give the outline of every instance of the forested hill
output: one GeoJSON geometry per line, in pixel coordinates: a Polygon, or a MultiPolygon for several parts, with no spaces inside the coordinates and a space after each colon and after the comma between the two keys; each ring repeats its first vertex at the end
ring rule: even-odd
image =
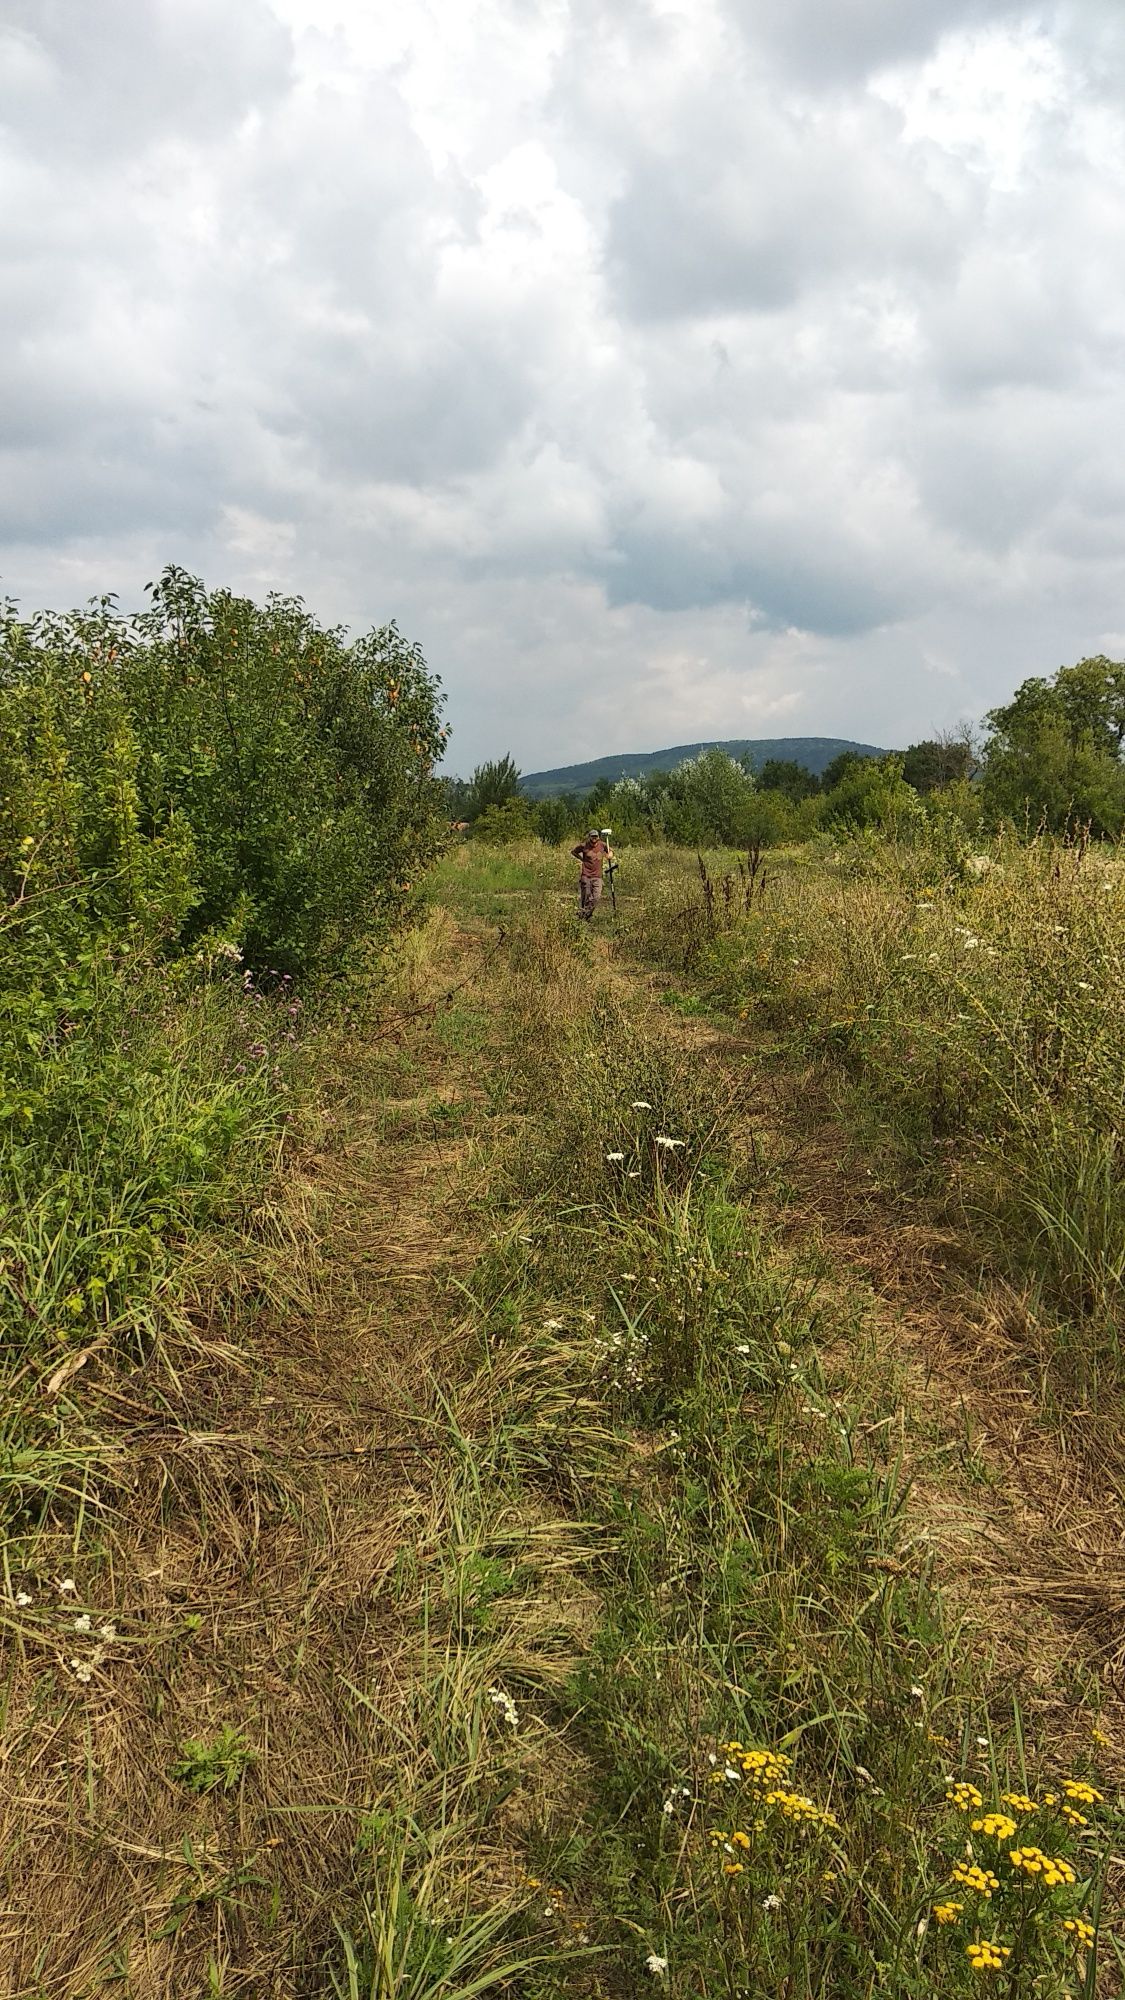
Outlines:
{"type": "Polygon", "coordinates": [[[686,759],[716,747],[739,759],[746,754],[756,768],[768,759],[793,760],[819,776],[838,754],[849,750],[868,757],[886,754],[875,746],[835,738],[801,737],[797,738],[710,740],[644,753],[620,753],[579,764],[523,775],[520,788],[531,799],[547,798],[566,792],[585,792],[603,778],[614,782],[623,777],[639,777],[652,770],[671,770],[686,759]]]}

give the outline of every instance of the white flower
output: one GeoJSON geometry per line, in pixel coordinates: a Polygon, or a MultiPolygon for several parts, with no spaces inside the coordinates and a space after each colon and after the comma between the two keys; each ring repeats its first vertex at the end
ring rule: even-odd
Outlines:
{"type": "Polygon", "coordinates": [[[655,1977],[661,1976],[667,1972],[668,1966],[668,1959],[653,1952],[649,1954],[645,1962],[647,1971],[655,1977]]]}
{"type": "Polygon", "coordinates": [[[917,1684],[913,1684],[910,1689],[910,1693],[913,1698],[919,1700],[924,1700],[925,1694],[923,1687],[917,1684]]]}
{"type": "Polygon", "coordinates": [[[117,1630],[115,1624],[108,1623],[99,1628],[99,1637],[108,1643],[113,1643],[117,1637],[117,1630]]]}
{"type": "Polygon", "coordinates": [[[749,1343],[738,1343],[734,1351],[741,1355],[749,1355],[751,1351],[751,1347],[749,1343]]]}
{"type": "Polygon", "coordinates": [[[620,1163],[624,1161],[625,1156],[623,1151],[611,1151],[605,1155],[606,1161],[610,1163],[620,1163]]]}
{"type": "Polygon", "coordinates": [[[544,1324],[544,1330],[554,1331],[563,1330],[564,1324],[561,1320],[555,1319],[548,1319],[544,1324]]]}
{"type": "Polygon", "coordinates": [[[670,1798],[663,1803],[662,1811],[665,1816],[671,1816],[674,1810],[674,1799],[670,1798]]]}
{"type": "Polygon", "coordinates": [[[652,1105],[644,1100],[634,1100],[631,1107],[636,1110],[652,1110],[652,1105]]]}
{"type": "Polygon", "coordinates": [[[667,1150],[685,1147],[686,1141],[672,1138],[666,1135],[655,1135],[655,1144],[667,1150]]]}
{"type": "Polygon", "coordinates": [[[92,1622],[91,1617],[87,1614],[82,1614],[74,1620],[74,1630],[79,1633],[83,1634],[91,1632],[92,1627],[92,1622]]]}
{"type": "Polygon", "coordinates": [[[763,1898],[762,1908],[767,1911],[775,1910],[781,1907],[782,1901],[782,1897],[776,1893],[772,1893],[763,1898]]]}
{"type": "Polygon", "coordinates": [[[59,1583],[58,1588],[60,1595],[72,1595],[76,1594],[76,1584],[72,1578],[65,1578],[59,1583]]]}
{"type": "Polygon", "coordinates": [[[629,1270],[621,1274],[621,1278],[623,1282],[636,1281],[637,1275],[629,1270]]]}
{"type": "Polygon", "coordinates": [[[498,1686],[488,1689],[488,1697],[491,1703],[501,1711],[504,1721],[513,1729],[518,1727],[518,1710],[515,1702],[509,1694],[498,1686]]]}
{"type": "Polygon", "coordinates": [[[33,1600],[30,1594],[25,1591],[22,1591],[15,1594],[14,1603],[18,1608],[25,1608],[31,1605],[33,1600]]]}
{"type": "Polygon", "coordinates": [[[72,1658],[69,1663],[77,1679],[86,1685],[91,1681],[94,1669],[90,1662],[72,1658]]]}

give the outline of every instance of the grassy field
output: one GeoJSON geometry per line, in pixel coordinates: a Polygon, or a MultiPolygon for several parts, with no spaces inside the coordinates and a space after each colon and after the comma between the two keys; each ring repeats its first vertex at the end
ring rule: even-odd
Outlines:
{"type": "Polygon", "coordinates": [[[1111,862],[1073,849],[990,854],[987,867],[880,849],[770,856],[765,883],[732,857],[631,850],[592,934],[572,920],[573,863],[539,845],[454,851],[428,881],[426,916],[373,991],[280,1056],[260,1123],[228,1157],[245,1195],[184,1222],[189,1267],[154,1284],[135,1352],[33,1346],[17,1379],[24,1415],[64,1467],[48,1488],[26,1471],[6,1537],[3,1990],[22,1996],[343,1995],[348,2000],[700,1996],[1114,1995],[1121,1990],[1122,1576],[1114,1430],[1121,1275],[1117,1143],[1124,890],[1111,862]]]}

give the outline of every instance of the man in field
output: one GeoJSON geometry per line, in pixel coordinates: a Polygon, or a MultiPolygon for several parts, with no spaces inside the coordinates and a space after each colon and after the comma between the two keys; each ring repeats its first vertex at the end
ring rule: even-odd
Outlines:
{"type": "Polygon", "coordinates": [[[580,862],[578,914],[582,920],[591,921],[603,891],[603,871],[607,862],[612,866],[613,856],[607,838],[597,830],[592,829],[582,844],[572,849],[573,857],[580,862]]]}

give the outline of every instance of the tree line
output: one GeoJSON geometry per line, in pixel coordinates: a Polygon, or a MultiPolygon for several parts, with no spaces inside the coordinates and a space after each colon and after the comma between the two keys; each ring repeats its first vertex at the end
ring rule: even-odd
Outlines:
{"type": "Polygon", "coordinates": [[[655,770],[637,778],[601,779],[588,791],[534,801],[522,794],[519,770],[510,756],[482,763],[469,779],[442,780],[447,817],[477,838],[499,842],[533,836],[555,843],[592,825],[610,825],[618,843],[666,841],[676,844],[767,845],[810,838],[819,831],[843,835],[871,828],[899,834],[933,821],[974,833],[1009,825],[1022,832],[1083,827],[1099,838],[1117,838],[1125,825],[1125,664],[1097,655],[1051,676],[1025,680],[1009,702],[989,712],[979,735],[966,727],[916,742],[903,751],[878,758],[844,750],[818,776],[793,760],[768,760],[759,768],[714,748],[669,770],[655,770]]]}

